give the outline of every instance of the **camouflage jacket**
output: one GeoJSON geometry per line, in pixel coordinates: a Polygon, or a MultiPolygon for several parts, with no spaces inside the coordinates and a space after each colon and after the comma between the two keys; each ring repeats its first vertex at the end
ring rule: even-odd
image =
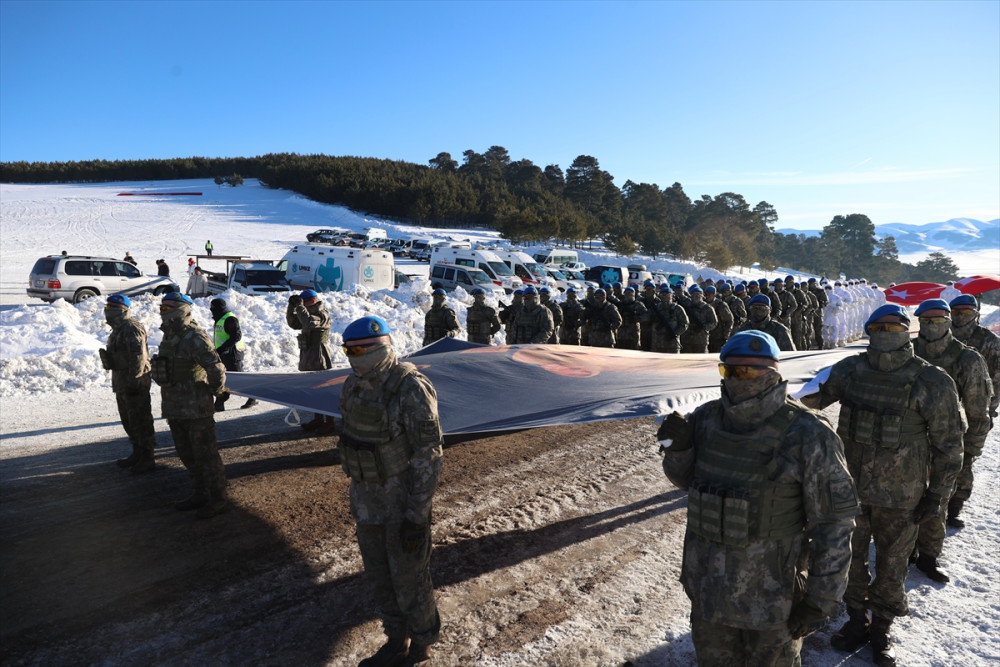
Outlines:
{"type": "Polygon", "coordinates": [[[953,334],[958,340],[975,349],[982,355],[986,363],[992,382],[993,395],[990,405],[991,416],[996,419],[1000,402],[1000,336],[981,325],[970,326],[959,329],[953,326],[953,334]],[[963,337],[964,332],[969,333],[963,337]]]}
{"type": "Polygon", "coordinates": [[[161,383],[161,404],[163,416],[168,419],[197,419],[214,415],[215,395],[225,388],[226,375],[224,367],[208,334],[198,326],[189,314],[184,318],[178,318],[165,323],[160,327],[164,334],[156,356],[160,359],[165,359],[169,369],[169,382],[161,383]]]}
{"type": "Polygon", "coordinates": [[[789,328],[775,319],[771,318],[761,323],[756,323],[752,320],[748,319],[739,327],[738,331],[757,330],[767,333],[773,337],[781,351],[796,351],[789,328]]]}
{"type": "Polygon", "coordinates": [[[462,331],[454,310],[447,306],[441,306],[439,307],[433,307],[425,314],[425,325],[424,330],[423,345],[427,345],[438,340],[449,336],[453,337],[462,331]]]}
{"type": "Polygon", "coordinates": [[[800,499],[802,533],[776,538],[750,539],[745,546],[726,545],[694,533],[689,524],[685,539],[681,579],[695,614],[707,621],[746,629],[769,630],[784,629],[797,593],[796,576],[802,552],[808,550],[808,577],[804,593],[829,615],[835,616],[846,587],[851,554],[850,543],[858,501],[845,459],[842,441],[823,418],[786,397],[787,383],[782,383],[733,407],[726,396],[702,406],[689,416],[692,447],[682,451],[666,450],[662,465],[670,481],[687,491],[695,480],[695,469],[702,470],[700,483],[713,485],[712,472],[721,450],[717,443],[726,432],[753,439],[761,437],[778,411],[790,409],[793,416],[768,460],[767,470],[770,481],[800,499]]]}
{"type": "Polygon", "coordinates": [[[660,299],[651,314],[653,323],[653,340],[652,345],[653,351],[663,351],[668,348],[673,349],[679,346],[680,337],[687,329],[689,325],[687,314],[682,307],[673,303],[668,303],[660,299]]]}
{"type": "Polygon", "coordinates": [[[561,306],[563,317],[562,326],[564,330],[574,330],[579,329],[583,322],[585,311],[584,307],[579,300],[575,300],[571,301],[567,300],[561,306]]]}
{"type": "Polygon", "coordinates": [[[351,481],[349,494],[352,515],[359,524],[382,524],[406,520],[423,525],[430,524],[432,501],[442,468],[443,443],[438,411],[436,391],[427,378],[416,371],[403,379],[394,393],[387,396],[385,381],[398,363],[393,354],[391,361],[362,378],[352,374],[347,377],[341,393],[340,407],[345,427],[356,417],[345,405],[353,404],[362,405],[380,404],[386,407],[391,439],[405,442],[409,462],[407,469],[380,482],[351,481]]]}
{"type": "Polygon", "coordinates": [[[837,401],[842,402],[837,430],[844,443],[848,466],[863,504],[898,509],[913,509],[926,490],[944,499],[950,496],[954,482],[963,462],[962,420],[955,382],[942,370],[914,356],[910,345],[887,355],[887,360],[874,366],[867,351],[844,359],[834,365],[818,393],[804,397],[803,402],[810,407],[821,409],[837,401]],[[894,442],[882,442],[882,438],[861,432],[861,424],[873,421],[879,425],[886,421],[872,406],[880,399],[859,380],[859,373],[873,373],[888,385],[908,383],[903,373],[917,373],[905,400],[905,412],[912,414],[922,426],[919,433],[901,436],[894,442]]]}
{"type": "Polygon", "coordinates": [[[466,324],[469,340],[474,342],[489,343],[492,337],[503,327],[495,309],[487,305],[480,305],[474,304],[467,309],[467,319],[466,324]]]}
{"type": "Polygon", "coordinates": [[[718,297],[717,297],[710,302],[707,302],[715,311],[718,323],[716,327],[711,330],[710,335],[710,339],[715,340],[728,340],[732,332],[734,324],[734,315],[726,302],[718,297]]]}
{"type": "Polygon", "coordinates": [[[748,317],[744,301],[737,295],[730,294],[728,297],[722,297],[722,300],[728,305],[733,316],[733,331],[735,331],[742,323],[746,321],[748,317]]]}
{"type": "Polygon", "coordinates": [[[523,306],[518,310],[514,324],[513,339],[510,344],[546,343],[551,338],[554,328],[551,311],[540,304],[536,304],[531,308],[523,306]]]}
{"type": "Polygon", "coordinates": [[[113,327],[107,342],[107,355],[110,361],[112,377],[112,389],[115,393],[124,392],[148,392],[151,386],[150,365],[147,342],[147,332],[139,321],[131,317],[126,317],[113,327]]]}
{"type": "Polygon", "coordinates": [[[980,456],[987,436],[992,424],[990,416],[990,402],[992,398],[992,384],[985,361],[978,352],[955,339],[949,334],[938,341],[929,342],[919,336],[914,342],[914,351],[917,356],[945,370],[954,381],[967,424],[963,439],[965,454],[969,456],[980,456]]]}
{"type": "Polygon", "coordinates": [[[306,371],[325,370],[332,367],[332,352],[329,346],[329,341],[331,326],[331,318],[321,301],[309,306],[300,303],[294,306],[289,304],[286,313],[287,323],[293,328],[301,331],[297,338],[299,349],[298,371],[306,371]]]}
{"type": "Polygon", "coordinates": [[[686,330],[681,336],[681,341],[685,345],[707,346],[710,332],[715,329],[718,324],[718,318],[714,308],[710,305],[703,301],[697,303],[692,300],[685,308],[688,316],[689,324],[686,330]]]}

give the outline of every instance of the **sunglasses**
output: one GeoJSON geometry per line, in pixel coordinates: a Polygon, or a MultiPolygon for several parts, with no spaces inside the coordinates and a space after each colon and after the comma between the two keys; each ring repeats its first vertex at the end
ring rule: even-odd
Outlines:
{"type": "Polygon", "coordinates": [[[867,326],[867,331],[869,334],[882,332],[889,333],[899,333],[909,331],[909,326],[906,324],[894,322],[875,322],[877,323],[872,323],[867,326]]]}
{"type": "Polygon", "coordinates": [[[729,379],[746,380],[759,378],[769,372],[777,370],[769,366],[739,365],[732,365],[721,363],[717,365],[721,376],[725,379],[729,379]]]}
{"type": "Polygon", "coordinates": [[[951,321],[950,317],[940,316],[934,317],[919,317],[918,319],[921,324],[943,324],[951,321]]]}
{"type": "Polygon", "coordinates": [[[357,357],[362,356],[372,349],[373,345],[344,345],[342,348],[347,357],[357,357]]]}

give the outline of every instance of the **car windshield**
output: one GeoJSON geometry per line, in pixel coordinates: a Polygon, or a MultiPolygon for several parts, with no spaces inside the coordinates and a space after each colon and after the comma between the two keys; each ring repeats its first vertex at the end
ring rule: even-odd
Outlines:
{"type": "Polygon", "coordinates": [[[506,264],[501,261],[497,261],[495,262],[488,262],[488,264],[498,276],[513,276],[514,274],[511,270],[506,264]]]}
{"type": "Polygon", "coordinates": [[[469,273],[473,281],[477,284],[492,284],[492,280],[488,277],[486,273],[480,270],[470,270],[469,273]]]}
{"type": "Polygon", "coordinates": [[[569,278],[577,280],[584,280],[583,274],[581,271],[569,270],[564,270],[564,272],[569,278]]]}
{"type": "Polygon", "coordinates": [[[549,276],[557,280],[565,280],[566,277],[561,271],[553,269],[549,269],[549,276]]]}
{"type": "Polygon", "coordinates": [[[526,262],[525,265],[529,272],[538,278],[542,278],[546,277],[545,272],[539,264],[532,262],[526,262]]]}
{"type": "Polygon", "coordinates": [[[247,284],[258,285],[286,285],[288,284],[283,273],[277,270],[249,270],[246,272],[247,284]]]}

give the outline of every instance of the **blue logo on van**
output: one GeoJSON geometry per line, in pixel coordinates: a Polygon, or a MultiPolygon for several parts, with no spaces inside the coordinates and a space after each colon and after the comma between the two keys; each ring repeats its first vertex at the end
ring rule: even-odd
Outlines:
{"type": "Polygon", "coordinates": [[[374,276],[374,271],[373,267],[369,266],[366,266],[364,270],[364,275],[366,279],[371,280],[374,276]]]}
{"type": "Polygon", "coordinates": [[[324,265],[320,265],[316,270],[316,278],[313,283],[315,287],[318,291],[341,291],[343,288],[343,271],[341,267],[337,266],[333,257],[328,257],[324,265]]]}

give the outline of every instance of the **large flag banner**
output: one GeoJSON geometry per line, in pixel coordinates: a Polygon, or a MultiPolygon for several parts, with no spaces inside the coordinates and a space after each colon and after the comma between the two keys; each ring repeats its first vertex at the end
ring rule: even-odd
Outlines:
{"type": "Polygon", "coordinates": [[[938,298],[946,286],[937,283],[925,282],[909,282],[895,285],[884,290],[886,301],[906,306],[916,306],[926,300],[938,298]]]}
{"type": "MultiPolygon", "coordinates": [[[[438,394],[442,430],[448,435],[493,432],[575,423],[654,416],[676,410],[685,413],[719,396],[718,354],[665,354],[591,347],[552,345],[485,346],[445,337],[406,358],[431,380],[438,394]]],[[[274,374],[258,373],[227,373],[227,384],[234,393],[311,412],[339,416],[339,394],[350,368],[322,371],[274,374]]],[[[793,387],[808,382],[823,368],[864,348],[858,346],[831,350],[783,353],[780,371],[793,387]]]]}

